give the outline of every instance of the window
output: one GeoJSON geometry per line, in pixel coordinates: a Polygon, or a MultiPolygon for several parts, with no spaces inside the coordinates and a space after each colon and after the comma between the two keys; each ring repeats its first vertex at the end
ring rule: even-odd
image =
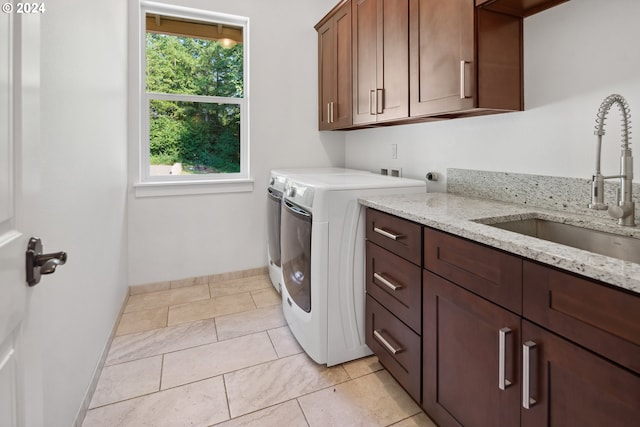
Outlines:
{"type": "Polygon", "coordinates": [[[239,17],[144,1],[142,5],[142,30],[141,69],[142,73],[140,179],[143,184],[176,184],[213,183],[226,184],[249,180],[248,162],[247,49],[246,39],[248,19],[239,17]]]}

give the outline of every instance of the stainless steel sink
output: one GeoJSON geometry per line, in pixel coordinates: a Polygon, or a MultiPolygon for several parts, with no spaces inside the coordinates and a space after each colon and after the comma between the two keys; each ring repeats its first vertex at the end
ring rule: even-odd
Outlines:
{"type": "Polygon", "coordinates": [[[575,226],[554,221],[536,218],[527,219],[504,222],[489,225],[502,229],[589,251],[611,257],[636,263],[640,263],[640,239],[575,226]]]}

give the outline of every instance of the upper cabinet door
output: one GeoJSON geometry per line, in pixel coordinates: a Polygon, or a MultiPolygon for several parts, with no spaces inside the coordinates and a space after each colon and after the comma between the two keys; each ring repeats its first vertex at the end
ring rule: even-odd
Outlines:
{"type": "Polygon", "coordinates": [[[411,116],[417,116],[471,109],[474,105],[476,61],[474,53],[474,0],[410,0],[410,71],[411,81],[410,106],[411,116]]]}
{"type": "Polygon", "coordinates": [[[522,110],[523,106],[522,87],[522,18],[476,8],[473,0],[410,0],[410,117],[430,116],[455,117],[522,110]]]}
{"type": "Polygon", "coordinates": [[[333,40],[333,22],[331,19],[318,29],[319,67],[319,105],[318,109],[319,117],[319,130],[325,130],[332,129],[331,120],[331,104],[335,90],[335,52],[333,40]]]}
{"type": "Polygon", "coordinates": [[[353,0],[352,5],[353,70],[353,124],[366,124],[399,119],[408,117],[408,23],[409,17],[408,0],[353,0]]]}
{"type": "Polygon", "coordinates": [[[319,130],[325,130],[347,128],[352,125],[352,97],[351,82],[352,78],[351,63],[351,3],[347,2],[317,26],[318,36],[319,62],[319,130]]]}

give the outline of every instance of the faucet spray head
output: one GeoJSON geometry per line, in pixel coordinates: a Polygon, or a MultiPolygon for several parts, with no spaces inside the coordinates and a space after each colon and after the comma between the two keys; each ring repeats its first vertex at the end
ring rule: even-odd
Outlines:
{"type": "Polygon", "coordinates": [[[599,210],[605,210],[609,207],[604,202],[604,177],[599,171],[592,177],[591,196],[591,201],[588,206],[590,209],[599,210]]]}

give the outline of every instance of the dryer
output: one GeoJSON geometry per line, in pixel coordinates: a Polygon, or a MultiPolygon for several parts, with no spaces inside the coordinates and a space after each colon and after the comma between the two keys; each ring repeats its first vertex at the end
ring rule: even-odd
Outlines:
{"type": "Polygon", "coordinates": [[[283,169],[275,169],[270,172],[270,178],[267,190],[268,196],[267,221],[267,263],[270,280],[275,289],[280,292],[282,284],[281,259],[280,250],[280,224],[281,204],[285,181],[289,176],[302,175],[319,175],[352,174],[371,174],[370,172],[353,169],[330,167],[323,168],[305,168],[283,169]]]}
{"type": "Polygon", "coordinates": [[[426,192],[426,185],[424,181],[371,174],[340,174],[336,175],[320,175],[290,176],[285,181],[281,219],[282,293],[284,314],[291,331],[307,354],[318,363],[330,366],[372,354],[365,342],[365,228],[364,207],[358,203],[358,198],[373,195],[426,192]]]}

